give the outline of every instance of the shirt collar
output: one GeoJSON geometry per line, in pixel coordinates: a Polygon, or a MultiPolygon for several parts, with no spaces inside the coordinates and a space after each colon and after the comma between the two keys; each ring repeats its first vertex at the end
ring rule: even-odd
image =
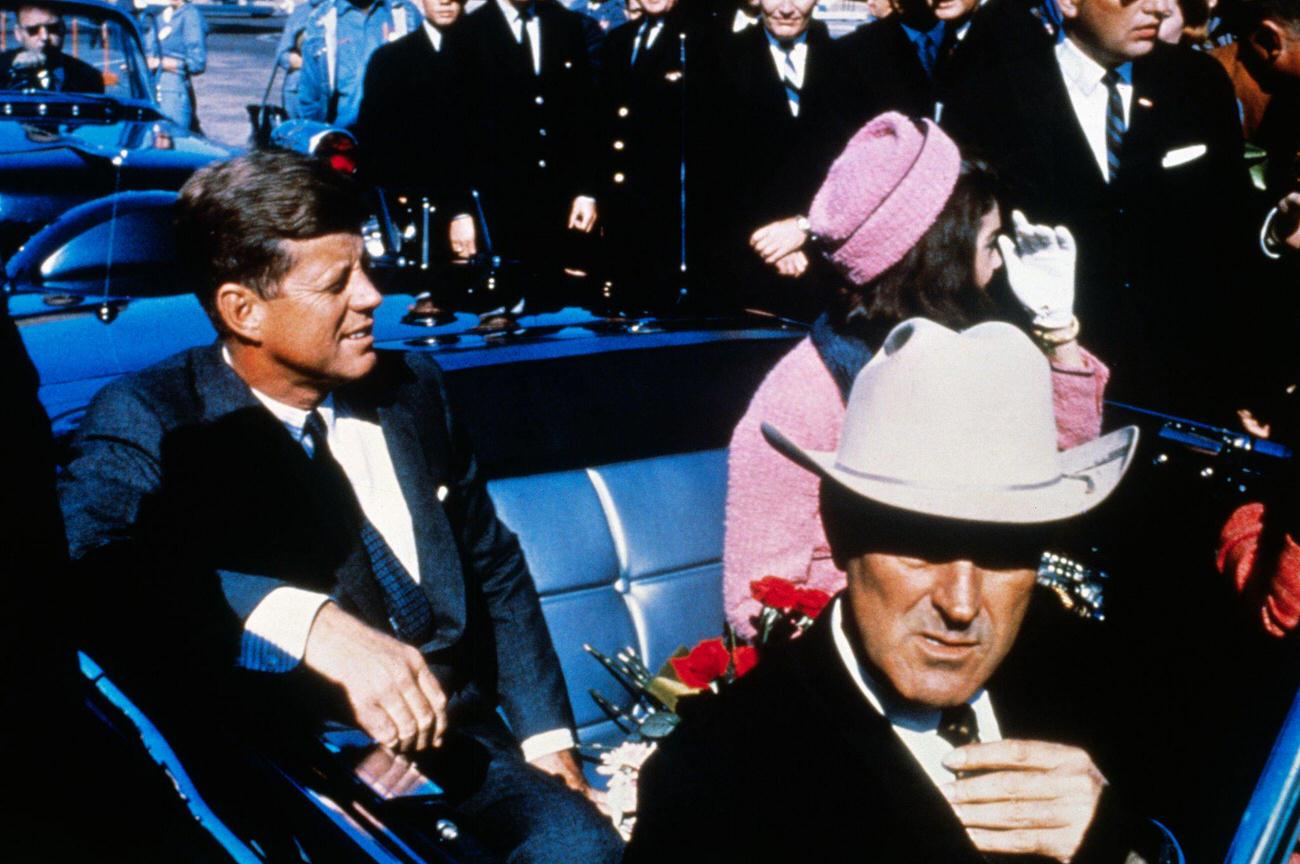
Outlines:
{"type": "Polygon", "coordinates": [[[936,46],[941,45],[944,34],[944,22],[940,20],[928,31],[923,31],[912,27],[900,21],[900,25],[903,29],[909,40],[914,44],[919,45],[926,36],[930,37],[936,46]]]}
{"type": "MultiPolygon", "coordinates": [[[[887,718],[892,725],[916,732],[931,732],[937,730],[941,712],[936,709],[908,705],[886,694],[870,674],[858,661],[844,629],[843,598],[838,596],[832,603],[830,624],[836,650],[846,670],[860,691],[875,710],[887,718]]],[[[966,701],[974,708],[981,729],[995,728],[991,705],[987,692],[982,687],[966,701]]]]}
{"type": "Polygon", "coordinates": [[[435,52],[440,52],[442,42],[443,34],[425,18],[423,21],[423,28],[435,52]]]}
{"type": "MultiPolygon", "coordinates": [[[[1086,95],[1090,95],[1101,83],[1107,69],[1083,51],[1071,38],[1067,37],[1056,44],[1055,51],[1059,65],[1068,82],[1086,95]]],[[[1132,64],[1130,60],[1114,68],[1121,85],[1132,86],[1132,64]]]]}
{"type": "MultiPolygon", "coordinates": [[[[495,0],[506,19],[512,26],[517,23],[522,23],[520,19],[523,11],[507,0],[495,0]]],[[[532,17],[536,19],[536,7],[535,3],[530,3],[527,8],[532,9],[532,17]]]]}
{"type": "MultiPolygon", "coordinates": [[[[764,34],[772,48],[783,53],[787,51],[786,47],[764,27],[763,30],[764,34]]],[[[798,36],[791,40],[790,53],[795,54],[801,46],[805,45],[807,40],[807,29],[798,36]]]]}
{"type": "MultiPolygon", "coordinates": [[[[248,386],[251,393],[291,434],[295,441],[301,442],[306,421],[311,412],[279,401],[255,388],[248,386]]],[[[336,416],[332,395],[328,395],[322,403],[315,409],[321,416],[328,433],[333,434],[336,416]]],[[[221,353],[223,361],[234,370],[227,346],[222,344],[221,353]]]]}

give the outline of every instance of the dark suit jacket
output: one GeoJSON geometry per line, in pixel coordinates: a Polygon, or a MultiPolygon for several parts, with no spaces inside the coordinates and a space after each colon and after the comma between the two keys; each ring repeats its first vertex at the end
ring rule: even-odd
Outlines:
{"type": "Polygon", "coordinates": [[[914,46],[904,30],[898,14],[858,28],[838,41],[837,46],[843,55],[846,107],[852,128],[859,128],[872,118],[887,111],[898,111],[910,117],[933,117],[935,102],[935,84],[922,66],[914,46]]]}
{"type": "Polygon", "coordinates": [[[441,216],[470,212],[463,138],[464,107],[457,75],[452,27],[442,34],[441,50],[435,51],[423,26],[407,35],[376,50],[367,66],[362,100],[354,132],[361,148],[360,170],[363,178],[374,185],[427,193],[441,216]]]}
{"type": "MultiPolygon", "coordinates": [[[[764,656],[755,670],[719,696],[683,708],[683,722],[645,765],[640,776],[638,822],[624,861],[630,864],[673,859],[687,849],[693,860],[748,862],[830,860],[850,849],[862,860],[892,864],[905,862],[984,863],[949,806],[883,717],[871,707],[847,673],[833,643],[828,613],[805,636],[764,656]]],[[[1087,710],[1076,697],[1083,682],[1069,674],[1071,655],[1052,654],[1056,666],[1038,656],[1024,635],[988,687],[1003,736],[1039,739],[1084,746],[1110,776],[1081,720],[1087,710]]],[[[1080,864],[1123,864],[1127,845],[1157,840],[1112,790],[1107,790],[1076,860],[1080,864]]],[[[1073,635],[1078,629],[1066,620],[1062,625],[1073,635]]],[[[1084,644],[1072,646],[1084,658],[1084,644]]],[[[1034,600],[1055,603],[1048,595],[1034,600]]],[[[1052,609],[1040,609],[1059,621],[1052,609]]]]}
{"type": "MultiPolygon", "coordinates": [[[[50,88],[64,92],[76,92],[100,94],[104,93],[104,85],[103,76],[92,66],[78,59],[61,52],[47,56],[48,69],[61,69],[64,77],[60,86],[50,88]]],[[[19,48],[0,54],[0,86],[5,86],[11,79],[13,61],[19,52],[19,48]]],[[[20,76],[26,75],[26,70],[20,70],[16,73],[20,76]]]]}
{"type": "Polygon", "coordinates": [[[467,110],[464,145],[472,185],[482,193],[490,229],[494,231],[499,252],[512,256],[509,246],[538,249],[564,230],[569,204],[578,195],[598,196],[594,88],[581,16],[550,0],[538,0],[536,8],[541,36],[541,73],[535,76],[529,51],[515,41],[509,22],[493,0],[459,22],[458,45],[465,50],[458,58],[467,110]]]}
{"type": "Polygon", "coordinates": [[[852,133],[843,106],[844,83],[841,76],[840,55],[824,24],[814,20],[807,32],[808,51],[798,117],[793,117],[763,27],[752,27],[729,39],[718,62],[708,112],[692,134],[704,133],[708,158],[702,172],[694,172],[707,186],[692,182],[690,195],[709,204],[708,210],[688,216],[688,226],[708,232],[708,290],[733,294],[748,302],[799,295],[795,281],[776,276],[747,246],[752,231],[775,220],[805,214],[829,167],[852,133]]]}
{"type": "MultiPolygon", "coordinates": [[[[1182,49],[1158,50],[1133,63],[1134,98],[1117,181],[1107,184],[1077,122],[1049,40],[1010,54],[953,84],[941,120],[967,154],[984,158],[997,169],[1006,187],[1004,203],[1024,209],[1032,221],[1066,224],[1073,231],[1080,248],[1076,309],[1085,329],[1084,340],[1113,368],[1115,393],[1133,395],[1132,385],[1161,378],[1160,370],[1200,388],[1197,372],[1205,374],[1206,341],[1229,329],[1221,317],[1234,305],[1220,302],[1229,281],[1243,280],[1243,261],[1249,252],[1251,227],[1244,213],[1247,178],[1242,160],[1242,140],[1231,87],[1221,67],[1208,57],[1182,49]],[[1206,148],[1200,157],[1168,168],[1161,164],[1168,153],[1197,144],[1206,148]]],[[[1165,394],[1165,383],[1149,388],[1153,394],[1165,394]]]]}
{"type": "MultiPolygon", "coordinates": [[[[233,665],[245,618],[274,588],[289,585],[326,593],[369,624],[387,630],[384,601],[368,569],[354,557],[359,538],[348,513],[325,493],[303,450],[225,363],[216,344],[195,348],[112,383],[97,395],[78,434],[76,456],[61,479],[61,496],[72,554],[91,596],[124,616],[104,637],[112,648],[142,648],[147,663],[179,653],[186,663],[217,671],[233,665]]],[[[498,521],[468,444],[449,413],[439,368],[425,357],[382,353],[376,371],[334,393],[337,405],[380,424],[414,525],[422,588],[434,611],[434,635],[423,649],[447,689],[473,689],[501,703],[519,737],[573,724],[562,677],[524,558],[513,534],[498,521]],[[441,486],[449,492],[440,504],[434,491],[441,486]]]]}

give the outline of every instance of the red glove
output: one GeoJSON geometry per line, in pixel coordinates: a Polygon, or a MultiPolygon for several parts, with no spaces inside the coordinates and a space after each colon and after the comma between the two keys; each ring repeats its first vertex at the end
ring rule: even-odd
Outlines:
{"type": "Polygon", "coordinates": [[[1239,592],[1246,593],[1248,589],[1259,590],[1264,596],[1260,611],[1263,628],[1271,635],[1282,638],[1300,625],[1300,547],[1289,535],[1284,537],[1282,551],[1272,563],[1261,564],[1256,560],[1260,538],[1263,528],[1264,505],[1257,503],[1243,505],[1235,511],[1222,529],[1216,558],[1219,571],[1232,577],[1239,592]]]}

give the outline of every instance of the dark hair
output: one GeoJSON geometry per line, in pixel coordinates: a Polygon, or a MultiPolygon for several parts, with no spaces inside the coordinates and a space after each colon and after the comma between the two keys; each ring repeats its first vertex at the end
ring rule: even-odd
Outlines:
{"type": "MultiPolygon", "coordinates": [[[[997,205],[997,180],[991,169],[978,161],[963,160],[956,185],[935,222],[901,259],[866,285],[843,291],[832,300],[830,313],[831,323],[843,326],[857,318],[856,329],[864,326],[882,336],[897,323],[912,317],[926,317],[951,329],[963,329],[988,318],[996,309],[986,292],[975,284],[973,268],[975,247],[982,218],[997,205]]],[[[878,344],[879,338],[868,342],[878,344]]]]}
{"type": "Polygon", "coordinates": [[[225,283],[242,284],[265,298],[274,296],[281,281],[294,264],[284,240],[307,240],[335,233],[359,233],[367,214],[356,182],[317,159],[281,149],[254,152],[200,168],[182,187],[176,206],[176,236],[180,262],[194,280],[195,293],[219,331],[224,329],[214,304],[216,288],[225,283]]]}
{"type": "Polygon", "coordinates": [[[1294,31],[1300,32],[1300,0],[1242,0],[1230,5],[1222,13],[1234,33],[1239,36],[1245,36],[1255,29],[1262,21],[1271,19],[1286,24],[1294,31]]]}
{"type": "Polygon", "coordinates": [[[884,553],[941,563],[958,560],[969,560],[989,569],[1036,568],[1044,550],[1052,546],[1062,529],[1060,524],[1012,524],[966,521],[931,516],[888,506],[862,497],[833,481],[823,480],[820,487],[820,513],[834,561],[841,570],[847,569],[848,561],[868,553],[884,553]]]}

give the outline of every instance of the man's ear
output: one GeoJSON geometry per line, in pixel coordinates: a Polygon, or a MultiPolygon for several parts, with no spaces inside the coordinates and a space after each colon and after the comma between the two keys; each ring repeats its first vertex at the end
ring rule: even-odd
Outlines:
{"type": "Polygon", "coordinates": [[[1074,19],[1078,17],[1079,13],[1079,7],[1081,0],[1057,0],[1057,5],[1063,17],[1067,19],[1074,19]]]}
{"type": "Polygon", "coordinates": [[[1263,62],[1271,66],[1276,64],[1286,46],[1286,35],[1283,29],[1285,25],[1270,19],[1264,19],[1253,28],[1246,41],[1249,46],[1263,62]]]}
{"type": "Polygon", "coordinates": [[[225,328],[234,335],[250,342],[260,342],[265,310],[265,302],[257,292],[239,283],[224,283],[215,290],[214,306],[225,328]]]}

